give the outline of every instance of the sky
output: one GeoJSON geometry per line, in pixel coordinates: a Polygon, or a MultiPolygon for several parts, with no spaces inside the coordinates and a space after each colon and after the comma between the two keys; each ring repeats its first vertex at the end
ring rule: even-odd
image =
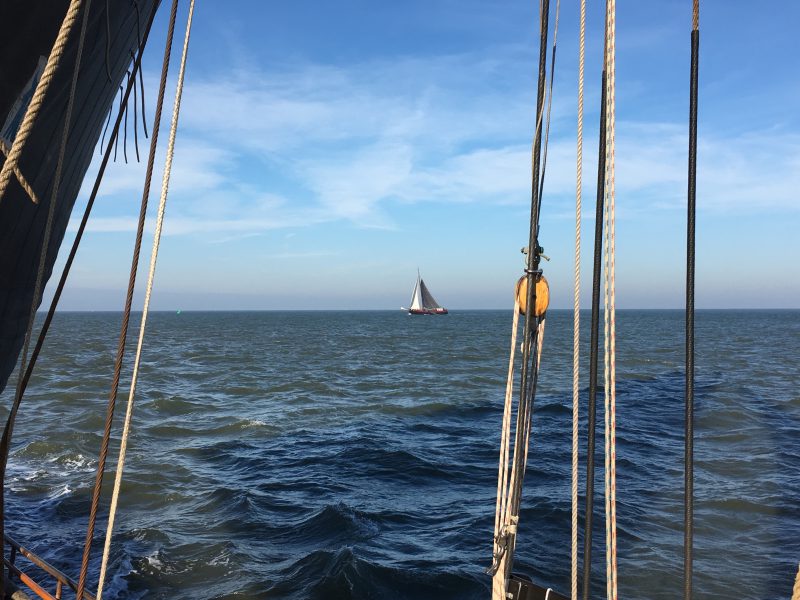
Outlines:
{"type": "MultiPolygon", "coordinates": [[[[418,268],[439,303],[451,309],[511,308],[514,284],[524,268],[520,249],[527,244],[538,55],[538,2],[509,0],[304,1],[285,3],[198,1],[195,11],[168,204],[152,307],[163,310],[244,309],[395,309],[408,304],[418,268]]],[[[800,3],[775,0],[763,11],[742,0],[701,2],[697,224],[697,307],[702,308],[800,308],[800,114],[800,39],[796,34],[800,3]]],[[[616,174],[617,204],[617,306],[621,308],[680,308],[684,301],[691,1],[621,2],[617,3],[616,174]]],[[[550,261],[544,264],[554,308],[570,308],[573,298],[578,60],[578,1],[561,3],[550,138],[539,238],[550,261]]],[[[120,310],[123,305],[145,165],[119,160],[108,170],[61,306],[65,310],[120,310]]],[[[582,233],[583,306],[590,301],[604,6],[590,0],[587,15],[582,233]]],[[[187,3],[182,1],[139,281],[144,287],[187,3]]],[[[169,5],[164,0],[144,58],[144,75],[151,128],[169,5]]],[[[59,273],[101,159],[98,147],[76,206],[55,273],[59,273]]],[[[148,154],[140,132],[140,155],[148,154]]],[[[133,154],[129,121],[128,154],[133,154]]]]}

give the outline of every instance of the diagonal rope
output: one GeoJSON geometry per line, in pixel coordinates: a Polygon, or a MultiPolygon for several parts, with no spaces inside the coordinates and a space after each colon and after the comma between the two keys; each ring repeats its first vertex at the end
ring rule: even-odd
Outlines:
{"type": "Polygon", "coordinates": [[[586,2],[581,0],[580,7],[579,58],[578,98],[577,150],[576,167],[576,197],[575,252],[573,348],[573,397],[572,420],[572,469],[571,492],[571,600],[578,600],[578,472],[579,450],[579,374],[580,318],[580,277],[582,178],[583,146],[583,118],[586,2]]]}
{"type": "MultiPolygon", "coordinates": [[[[512,325],[511,343],[507,381],[506,386],[501,434],[500,457],[499,465],[494,535],[493,562],[488,572],[493,575],[500,567],[505,548],[503,528],[505,524],[505,513],[509,488],[508,483],[508,467],[510,451],[511,418],[513,409],[513,383],[515,356],[518,336],[519,308],[519,296],[515,292],[515,298],[512,325]]],[[[501,597],[505,592],[505,581],[499,578],[493,578],[493,596],[501,597]]]]}
{"type": "MultiPolygon", "coordinates": [[[[88,22],[91,0],[87,0],[82,21],[65,115],[63,130],[43,238],[31,307],[22,353],[14,399],[7,420],[0,443],[0,551],[2,551],[5,532],[5,505],[4,500],[6,471],[15,421],[22,399],[22,389],[28,354],[45,274],[47,257],[65,156],[69,136],[78,78],[88,22]]],[[[44,94],[62,55],[79,12],[82,8],[82,0],[72,3],[66,16],[45,70],[50,70],[48,80],[39,96],[39,100],[33,118],[27,119],[31,113],[30,104],[23,123],[28,120],[28,128],[25,133],[25,139],[29,133],[44,98],[44,94]],[[57,51],[57,60],[51,60],[57,51]]],[[[4,166],[9,166],[9,175],[16,166],[16,161],[11,165],[14,149],[20,134],[19,131],[4,166]]],[[[0,589],[5,589],[5,573],[0,568],[0,589]]],[[[34,100],[41,89],[37,84],[34,100]]],[[[17,160],[22,147],[17,150],[17,160]]]]}
{"type": "Polygon", "coordinates": [[[116,353],[114,370],[107,408],[102,441],[98,461],[98,467],[94,485],[79,577],[76,600],[81,600],[85,589],[92,543],[110,436],[124,355],[136,276],[154,164],[168,69],[171,51],[178,0],[173,0],[165,46],[160,85],[154,119],[154,123],[137,228],[121,329],[116,353]]]}
{"type": "Polygon", "coordinates": [[[101,600],[107,566],[125,459],[135,393],[154,278],[168,193],[181,101],[195,0],[191,0],[187,20],[186,30],[180,65],[163,177],[161,195],[158,210],[148,277],[136,352],[117,465],[101,566],[100,576],[96,598],[101,600]]]}
{"type": "Polygon", "coordinates": [[[2,199],[10,180],[11,175],[17,168],[23,149],[32,130],[44,101],[46,94],[64,53],[71,32],[76,24],[83,0],[71,0],[70,4],[57,36],[46,64],[13,142],[6,159],[0,171],[0,199],[2,199]]]}
{"type": "MultiPolygon", "coordinates": [[[[12,168],[13,173],[16,177],[19,184],[29,197],[34,204],[39,204],[39,200],[33,188],[17,165],[13,165],[12,168]]],[[[7,158],[10,150],[4,140],[0,139],[0,152],[7,158]]]]}
{"type": "Polygon", "coordinates": [[[616,347],[615,324],[615,0],[607,0],[606,29],[606,46],[605,63],[607,75],[606,120],[606,187],[607,199],[605,213],[606,217],[605,238],[606,251],[605,260],[605,320],[604,324],[605,338],[605,443],[606,539],[607,595],[608,600],[617,600],[616,512],[616,444],[615,440],[616,418],[615,383],[615,351],[616,347]]]}

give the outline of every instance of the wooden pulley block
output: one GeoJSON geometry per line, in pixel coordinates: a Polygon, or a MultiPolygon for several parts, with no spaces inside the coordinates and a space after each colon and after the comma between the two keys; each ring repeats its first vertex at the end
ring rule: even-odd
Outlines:
{"type": "MultiPolygon", "coordinates": [[[[545,277],[541,274],[536,281],[535,316],[540,318],[546,311],[549,304],[549,286],[545,277]]],[[[520,314],[525,315],[527,307],[528,291],[527,276],[522,276],[517,282],[515,291],[518,301],[520,314]]]]}

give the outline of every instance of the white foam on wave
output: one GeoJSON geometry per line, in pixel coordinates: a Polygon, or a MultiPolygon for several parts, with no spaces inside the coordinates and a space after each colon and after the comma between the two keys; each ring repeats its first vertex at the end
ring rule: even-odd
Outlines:
{"type": "Polygon", "coordinates": [[[73,490],[68,484],[64,484],[64,485],[56,489],[50,493],[47,497],[48,500],[52,500],[71,494],[73,490]]]}
{"type": "Polygon", "coordinates": [[[53,456],[47,459],[47,462],[52,463],[57,463],[63,468],[68,471],[93,471],[95,468],[95,460],[80,454],[74,455],[53,456]]]}

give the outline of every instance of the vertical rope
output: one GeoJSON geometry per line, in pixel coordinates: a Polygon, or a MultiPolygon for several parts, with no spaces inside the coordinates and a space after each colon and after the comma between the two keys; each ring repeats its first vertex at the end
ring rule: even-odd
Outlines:
{"type": "Polygon", "coordinates": [[[593,531],[595,467],[596,451],[596,419],[599,342],[600,287],[602,271],[603,228],[605,187],[606,75],[604,68],[601,78],[601,95],[598,146],[598,160],[594,244],[594,251],[590,337],[589,386],[587,409],[587,423],[586,502],[584,532],[584,563],[582,599],[589,600],[591,589],[592,555],[593,531]]]}
{"type": "Polygon", "coordinates": [[[178,0],[173,0],[165,46],[161,77],[150,147],[134,247],[122,322],[115,360],[114,370],[107,408],[95,482],[93,490],[86,536],[85,540],[76,596],[76,600],[82,600],[85,589],[92,543],[110,436],[124,355],[136,276],[154,164],[171,50],[177,9],[178,0]]]}
{"type": "Polygon", "coordinates": [[[0,200],[3,197],[11,176],[18,164],[23,149],[32,130],[51,82],[63,55],[71,32],[75,26],[82,4],[82,0],[71,0],[67,12],[63,21],[41,77],[38,83],[7,157],[0,171],[0,200]]]}
{"type": "Polygon", "coordinates": [[[560,0],[557,0],[556,4],[552,51],[551,54],[551,72],[550,70],[547,98],[547,112],[541,174],[539,186],[538,202],[540,211],[543,194],[549,144],[549,138],[551,119],[551,113],[553,94],[554,77],[558,30],[560,10],[560,0]]]}
{"type": "MultiPolygon", "coordinates": [[[[518,335],[519,307],[519,298],[515,292],[515,298],[512,325],[511,345],[502,424],[496,507],[492,567],[488,570],[492,575],[502,570],[501,565],[503,559],[505,547],[503,543],[503,527],[505,523],[508,487],[508,467],[510,451],[510,430],[512,411],[514,364],[518,335]]],[[[493,598],[503,599],[505,592],[505,580],[501,577],[493,577],[493,598]]]]}
{"type": "Polygon", "coordinates": [[[576,197],[575,252],[573,344],[573,396],[572,419],[572,468],[571,491],[571,600],[578,600],[578,506],[579,414],[579,357],[580,335],[580,268],[581,244],[582,176],[583,146],[583,109],[585,46],[585,23],[586,1],[580,0],[579,56],[577,147],[576,170],[576,197]]]}
{"type": "MultiPolygon", "coordinates": [[[[536,344],[536,354],[534,368],[534,377],[533,388],[535,389],[538,382],[539,369],[541,364],[541,357],[546,319],[543,315],[539,321],[535,338],[536,344]]],[[[523,475],[527,469],[527,465],[531,428],[531,424],[533,408],[533,404],[531,402],[528,407],[526,418],[524,449],[524,464],[523,475]]]]}
{"type": "Polygon", "coordinates": [[[606,429],[605,450],[606,490],[606,532],[607,598],[611,600],[617,600],[616,514],[616,461],[615,436],[616,414],[615,389],[615,350],[616,346],[615,325],[615,0],[607,0],[606,29],[606,37],[607,41],[605,59],[607,78],[606,117],[606,238],[605,321],[605,420],[606,429]]]}
{"type": "Polygon", "coordinates": [[[96,599],[101,600],[119,495],[131,423],[133,406],[150,303],[167,198],[173,158],[175,141],[179,116],[194,6],[194,0],[191,0],[190,4],[180,65],[164,170],[160,200],[158,210],[146,290],[129,394],[120,447],[117,467],[111,500],[109,516],[102,559],[100,575],[96,599]]]}
{"type": "Polygon", "coordinates": [[[693,440],[695,352],[694,345],[695,273],[695,215],[696,193],[697,143],[698,73],[699,51],[699,0],[694,0],[693,7],[691,41],[690,94],[688,171],[687,213],[687,247],[685,356],[686,368],[685,393],[685,419],[684,544],[684,600],[692,600],[693,545],[693,440]]]}

